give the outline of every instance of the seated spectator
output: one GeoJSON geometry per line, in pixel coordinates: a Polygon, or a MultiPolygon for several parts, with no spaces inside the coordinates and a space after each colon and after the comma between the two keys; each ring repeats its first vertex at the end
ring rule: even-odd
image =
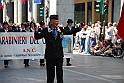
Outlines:
{"type": "Polygon", "coordinates": [[[123,53],[119,56],[124,59],[124,39],[121,44],[122,52],[123,53]]]}
{"type": "Polygon", "coordinates": [[[102,43],[99,41],[97,41],[96,46],[91,48],[91,52],[90,52],[93,56],[94,54],[94,52],[99,51],[100,51],[102,47],[102,43]]]}
{"type": "Polygon", "coordinates": [[[117,58],[115,57],[121,58],[122,50],[122,44],[121,39],[119,39],[115,42],[114,47],[113,53],[115,58],[117,58]]]}
{"type": "Polygon", "coordinates": [[[110,37],[109,36],[107,37],[106,38],[103,44],[102,45],[101,49],[96,51],[94,51],[95,55],[99,55],[103,53],[103,56],[110,56],[108,55],[112,54],[113,44],[111,41],[110,37]]]}
{"type": "Polygon", "coordinates": [[[103,50],[104,54],[103,56],[110,56],[108,55],[112,54],[113,46],[113,44],[110,37],[106,38],[106,40],[105,49],[103,50]]]}
{"type": "Polygon", "coordinates": [[[106,41],[101,42],[99,41],[98,41],[96,46],[94,48],[97,50],[94,50],[94,55],[98,55],[102,54],[105,48],[106,41]]]}

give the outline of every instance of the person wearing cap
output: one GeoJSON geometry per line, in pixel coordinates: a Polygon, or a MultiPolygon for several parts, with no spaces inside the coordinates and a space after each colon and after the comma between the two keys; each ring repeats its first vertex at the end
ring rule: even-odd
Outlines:
{"type": "MultiPolygon", "coordinates": [[[[21,27],[20,28],[18,24],[14,27],[16,27],[15,32],[26,32],[26,27],[27,27],[30,25],[26,26],[26,23],[21,23],[21,27]]],[[[29,66],[29,59],[24,59],[23,64],[24,62],[26,68],[27,67],[29,66]]],[[[30,29],[28,28],[27,28],[28,30],[27,31],[30,29]]]]}
{"type": "MultiPolygon", "coordinates": [[[[3,29],[0,30],[0,32],[11,32],[13,31],[8,29],[9,25],[7,21],[4,21],[3,24],[3,29]]],[[[7,68],[9,63],[9,60],[4,60],[4,67],[7,68]]]]}
{"type": "MultiPolygon", "coordinates": [[[[26,25],[22,27],[22,32],[34,32],[30,29],[30,25],[26,24],[26,25]]],[[[25,65],[25,67],[31,66],[29,64],[29,59],[24,59],[24,62],[23,62],[25,65]]]]}
{"type": "Polygon", "coordinates": [[[35,39],[40,39],[44,37],[45,39],[46,46],[45,53],[46,64],[47,78],[47,83],[52,83],[54,82],[55,74],[55,69],[56,71],[57,83],[63,83],[63,59],[64,55],[62,46],[62,42],[63,36],[62,38],[63,33],[65,35],[70,35],[75,33],[79,31],[79,30],[80,29],[76,28],[72,30],[66,30],[61,27],[58,27],[59,22],[58,19],[58,15],[51,15],[50,18],[50,23],[48,27],[44,28],[43,29],[41,32],[38,32],[38,29],[40,28],[37,27],[34,34],[35,39]]]}
{"type": "MultiPolygon", "coordinates": [[[[66,30],[71,30],[75,28],[76,27],[72,26],[73,20],[72,19],[68,19],[67,22],[67,26],[63,28],[66,30]]],[[[70,58],[66,58],[66,62],[67,64],[65,65],[70,66],[73,64],[70,64],[70,58]]],[[[73,47],[75,42],[74,40],[76,39],[73,37],[73,47]]],[[[77,35],[75,34],[72,35],[75,36],[77,35]]]]}

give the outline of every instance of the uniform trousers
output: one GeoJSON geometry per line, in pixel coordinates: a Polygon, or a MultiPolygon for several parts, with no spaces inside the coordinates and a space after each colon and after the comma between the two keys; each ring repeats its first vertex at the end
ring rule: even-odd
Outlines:
{"type": "Polygon", "coordinates": [[[63,83],[63,58],[58,58],[58,59],[46,59],[46,70],[47,70],[47,83],[54,83],[54,78],[55,78],[55,70],[56,70],[57,83],[63,83]],[[55,67],[55,66],[57,66],[55,67]],[[55,69],[56,68],[56,69],[55,69]]]}
{"type": "Polygon", "coordinates": [[[10,60],[4,60],[4,65],[8,65],[8,61],[10,60]]]}
{"type": "Polygon", "coordinates": [[[66,58],[66,62],[69,63],[70,63],[70,58],[66,58]]]}
{"type": "Polygon", "coordinates": [[[24,59],[24,64],[27,65],[29,64],[29,59],[24,59]]]}
{"type": "Polygon", "coordinates": [[[44,59],[40,59],[40,63],[44,63],[44,59]]]}

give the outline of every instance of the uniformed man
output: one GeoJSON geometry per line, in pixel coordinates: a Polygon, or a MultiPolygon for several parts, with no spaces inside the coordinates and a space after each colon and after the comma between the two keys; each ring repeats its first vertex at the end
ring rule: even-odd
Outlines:
{"type": "MultiPolygon", "coordinates": [[[[45,29],[45,24],[42,20],[40,23],[40,27],[38,31],[40,32],[44,27],[45,29]]],[[[44,59],[40,59],[40,66],[45,66],[44,59]]],[[[43,44],[45,44],[45,40],[46,39],[42,38],[43,44]]]]}
{"type": "Polygon", "coordinates": [[[55,72],[55,65],[56,67],[57,83],[63,83],[63,58],[64,54],[63,56],[62,40],[63,38],[61,36],[62,33],[66,35],[70,35],[77,32],[78,31],[80,30],[77,28],[74,29],[70,31],[71,30],[64,30],[63,28],[59,27],[58,26],[59,22],[58,19],[58,15],[51,15],[50,18],[50,25],[46,28],[45,28],[40,32],[38,32],[38,28],[36,28],[36,30],[34,34],[35,38],[37,39],[41,39],[43,36],[45,39],[46,46],[45,53],[46,64],[47,76],[47,83],[52,83],[54,82],[55,72]]]}
{"type": "MultiPolygon", "coordinates": [[[[67,22],[67,26],[63,28],[66,30],[70,30],[75,29],[75,28],[76,27],[72,26],[73,20],[72,19],[68,19],[67,22]]],[[[72,65],[70,62],[70,58],[66,58],[66,62],[67,64],[65,65],[70,66],[72,65]]],[[[73,34],[73,48],[74,48],[74,44],[75,42],[74,39],[75,40],[74,36],[76,36],[76,34],[73,34]]]]}
{"type": "MultiPolygon", "coordinates": [[[[9,25],[7,21],[4,21],[3,24],[3,29],[0,30],[0,32],[11,32],[13,31],[8,29],[9,25]]],[[[7,68],[9,63],[9,60],[4,60],[4,67],[7,68]]]]}

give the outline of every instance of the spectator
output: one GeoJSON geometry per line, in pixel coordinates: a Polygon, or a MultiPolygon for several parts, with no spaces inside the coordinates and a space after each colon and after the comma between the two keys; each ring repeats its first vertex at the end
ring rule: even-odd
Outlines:
{"type": "Polygon", "coordinates": [[[113,43],[111,41],[111,37],[109,35],[107,39],[106,37],[106,42],[104,50],[103,49],[104,55],[102,56],[110,56],[108,55],[112,54],[113,47],[113,43]]]}
{"type": "Polygon", "coordinates": [[[114,47],[113,51],[114,55],[114,57],[120,57],[120,56],[122,53],[121,43],[122,45],[121,40],[122,39],[118,39],[114,44],[114,46],[112,47],[114,47]]]}
{"type": "Polygon", "coordinates": [[[86,34],[85,45],[85,52],[83,53],[87,53],[86,54],[90,52],[90,39],[91,27],[87,25],[85,25],[86,29],[86,32],[87,36],[86,34]]]}
{"type": "Polygon", "coordinates": [[[96,33],[94,28],[91,28],[90,39],[90,49],[93,49],[96,45],[96,33]]]}
{"type": "Polygon", "coordinates": [[[95,23],[95,27],[96,39],[98,41],[100,37],[100,31],[101,33],[100,29],[100,25],[97,23],[95,23]]]}
{"type": "Polygon", "coordinates": [[[80,24],[81,30],[79,33],[80,45],[80,51],[78,52],[83,52],[85,49],[85,45],[86,33],[86,28],[83,26],[85,26],[84,23],[82,23],[80,24]]]}
{"type": "Polygon", "coordinates": [[[114,42],[118,40],[118,35],[117,34],[118,32],[117,27],[117,23],[115,21],[113,24],[113,30],[114,28],[113,33],[113,37],[112,41],[114,42]]]}
{"type": "Polygon", "coordinates": [[[108,29],[106,31],[106,36],[109,36],[112,41],[113,37],[113,30],[114,30],[111,22],[109,22],[108,25],[108,29]]]}

